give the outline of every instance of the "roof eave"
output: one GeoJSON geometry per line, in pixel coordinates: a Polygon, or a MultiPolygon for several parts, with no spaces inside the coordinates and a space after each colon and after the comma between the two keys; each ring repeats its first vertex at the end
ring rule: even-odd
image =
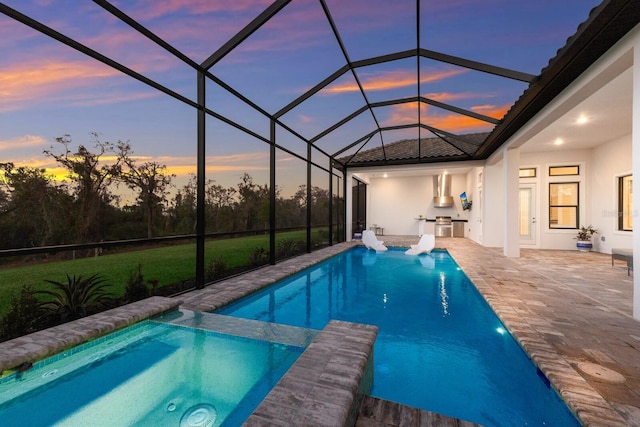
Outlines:
{"type": "Polygon", "coordinates": [[[580,25],[576,33],[568,39],[566,44],[542,71],[538,80],[532,83],[483,143],[475,154],[475,159],[486,159],[498,149],[567,87],[640,22],[640,2],[633,0],[605,0],[601,5],[593,9],[587,21],[580,25]]]}

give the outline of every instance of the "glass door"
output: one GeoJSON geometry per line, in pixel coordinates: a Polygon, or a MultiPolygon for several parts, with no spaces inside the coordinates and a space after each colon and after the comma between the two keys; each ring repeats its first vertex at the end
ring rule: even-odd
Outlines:
{"type": "Polygon", "coordinates": [[[530,245],[536,245],[536,240],[535,193],[535,184],[521,184],[519,191],[519,226],[520,240],[521,244],[530,245]]]}

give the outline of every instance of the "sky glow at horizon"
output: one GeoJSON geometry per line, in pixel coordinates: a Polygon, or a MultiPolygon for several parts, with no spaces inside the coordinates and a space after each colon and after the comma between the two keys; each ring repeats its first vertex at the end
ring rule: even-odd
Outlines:
{"type": "MultiPolygon", "coordinates": [[[[166,164],[181,186],[195,170],[196,144],[196,111],[189,106],[0,14],[0,113],[3,123],[0,134],[0,159],[24,166],[51,168],[55,165],[42,152],[55,145],[55,138],[69,133],[74,143],[91,146],[91,133],[96,131],[105,142],[129,141],[136,156],[166,164]]],[[[420,48],[537,75],[600,2],[591,0],[535,1],[507,0],[438,2],[423,0],[420,7],[420,48]]],[[[318,0],[294,0],[277,15],[211,68],[211,73],[272,115],[346,64],[318,0]]],[[[196,72],[91,1],[70,0],[11,0],[2,2],[195,102],[196,98],[196,72]]],[[[200,64],[272,3],[264,0],[177,0],[162,2],[147,0],[118,0],[111,3],[200,64]]],[[[327,4],[352,62],[416,48],[416,1],[356,0],[327,0],[327,4]]],[[[528,85],[420,57],[420,95],[499,119],[505,114],[528,85]]],[[[245,170],[260,184],[268,183],[268,144],[210,117],[207,121],[207,177],[224,186],[234,186],[245,170]]],[[[282,122],[306,138],[312,138],[366,104],[350,71],[280,118],[282,122]]],[[[416,57],[357,68],[358,77],[370,103],[417,95],[416,57]]],[[[210,81],[207,85],[207,107],[268,140],[269,120],[210,81]]],[[[423,103],[419,109],[422,123],[456,134],[491,130],[494,126],[423,103]]],[[[367,111],[318,141],[317,146],[331,155],[377,128],[372,115],[367,111]]],[[[415,102],[373,109],[381,127],[418,122],[415,102]]],[[[294,192],[302,182],[300,160],[283,152],[278,158],[278,180],[294,192]]],[[[375,136],[366,148],[419,136],[416,128],[375,136]]],[[[278,143],[298,154],[306,157],[306,144],[278,126],[278,143]]],[[[329,160],[315,151],[314,161],[327,168],[329,160]]],[[[422,129],[421,138],[434,136],[422,129]]],[[[359,145],[344,153],[353,155],[359,145]]]]}

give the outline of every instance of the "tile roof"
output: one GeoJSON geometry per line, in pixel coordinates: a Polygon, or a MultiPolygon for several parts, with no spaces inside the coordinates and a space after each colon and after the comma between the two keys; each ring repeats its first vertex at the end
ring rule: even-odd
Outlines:
{"type": "Polygon", "coordinates": [[[358,152],[353,157],[347,156],[337,160],[352,166],[368,166],[373,163],[380,164],[388,162],[399,163],[405,162],[409,163],[450,160],[469,160],[490,133],[484,132],[456,136],[439,136],[428,138],[421,138],[418,146],[418,139],[405,139],[358,152]]]}

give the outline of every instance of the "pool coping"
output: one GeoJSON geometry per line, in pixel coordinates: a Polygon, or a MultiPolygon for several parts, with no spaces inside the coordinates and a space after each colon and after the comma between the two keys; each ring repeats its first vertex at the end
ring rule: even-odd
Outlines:
{"type": "Polygon", "coordinates": [[[248,418],[243,425],[248,427],[261,426],[272,426],[311,425],[320,427],[347,426],[355,425],[361,403],[365,395],[370,393],[373,382],[373,347],[378,331],[377,326],[335,320],[331,320],[248,418]]]}
{"type": "Polygon", "coordinates": [[[177,309],[183,300],[178,299],[155,296],[56,326],[0,343],[0,372],[4,375],[5,371],[14,369],[24,364],[31,364],[109,333],[165,312],[177,309]]]}
{"type": "Polygon", "coordinates": [[[275,265],[268,265],[241,275],[220,281],[207,286],[203,289],[191,291],[180,296],[183,301],[182,308],[196,311],[211,312],[237,300],[295,274],[307,268],[361,244],[354,241],[335,244],[321,249],[279,262],[275,265]]]}

